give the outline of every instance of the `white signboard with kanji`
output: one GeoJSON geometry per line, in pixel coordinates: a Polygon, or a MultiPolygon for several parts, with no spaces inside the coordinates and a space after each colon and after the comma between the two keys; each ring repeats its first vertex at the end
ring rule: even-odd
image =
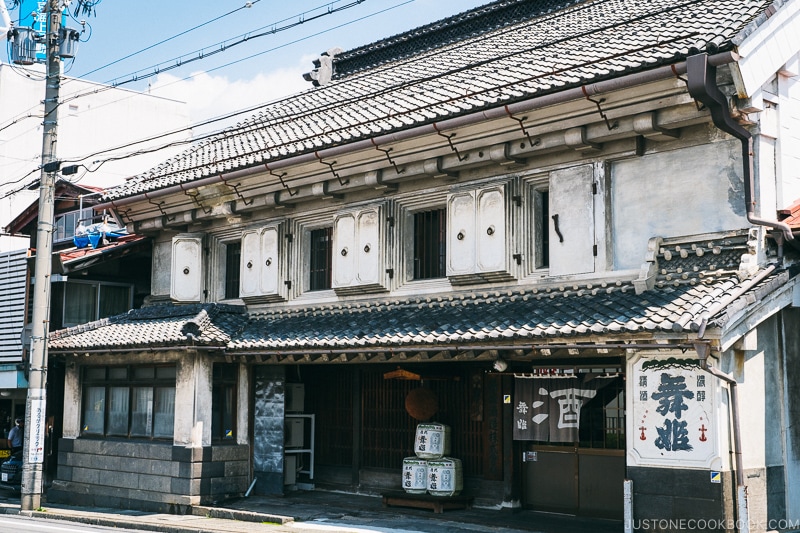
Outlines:
{"type": "Polygon", "coordinates": [[[699,368],[697,359],[669,357],[658,359],[640,358],[630,365],[628,390],[631,398],[632,411],[628,417],[629,465],[645,465],[674,466],[684,468],[719,468],[721,464],[718,447],[717,415],[715,410],[719,405],[717,399],[718,379],[699,368]]]}

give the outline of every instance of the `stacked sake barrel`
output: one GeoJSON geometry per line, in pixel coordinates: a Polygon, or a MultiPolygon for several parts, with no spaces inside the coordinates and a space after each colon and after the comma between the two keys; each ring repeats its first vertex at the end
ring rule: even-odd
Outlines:
{"type": "Polygon", "coordinates": [[[458,495],[463,487],[463,477],[461,460],[447,457],[450,453],[450,427],[444,424],[432,423],[424,423],[417,426],[415,438],[415,457],[404,458],[402,483],[403,489],[409,494],[421,494],[428,493],[435,496],[451,496],[458,495]]]}

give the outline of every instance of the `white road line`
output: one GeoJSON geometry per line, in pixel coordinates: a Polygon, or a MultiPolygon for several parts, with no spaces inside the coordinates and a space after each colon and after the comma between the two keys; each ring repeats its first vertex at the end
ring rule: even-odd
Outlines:
{"type": "MultiPolygon", "coordinates": [[[[45,529],[57,531],[64,533],[71,532],[82,533],[86,533],[89,526],[85,526],[81,529],[77,529],[66,526],[63,522],[56,525],[49,525],[37,521],[33,527],[44,530],[45,529]]],[[[27,518],[11,519],[0,518],[0,527],[4,524],[11,525],[19,527],[22,526],[26,529],[30,528],[33,525],[29,523],[27,518]]],[[[101,529],[94,529],[95,532],[101,529]]],[[[10,531],[14,531],[12,528],[10,531]]]]}

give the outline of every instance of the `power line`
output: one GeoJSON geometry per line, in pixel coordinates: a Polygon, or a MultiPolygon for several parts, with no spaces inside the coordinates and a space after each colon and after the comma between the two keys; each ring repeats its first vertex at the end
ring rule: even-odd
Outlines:
{"type": "MultiPolygon", "coordinates": [[[[155,140],[200,127],[227,120],[239,115],[250,113],[269,104],[278,104],[294,97],[288,96],[272,102],[263,103],[227,114],[209,119],[181,128],[92,153],[78,158],[69,159],[69,162],[76,162],[95,157],[104,153],[115,151],[155,140]]],[[[242,61],[250,59],[279,49],[367,19],[413,2],[414,0],[406,0],[406,1],[376,12],[312,34],[281,45],[215,68],[204,72],[212,72],[242,61]]],[[[293,113],[283,116],[281,121],[272,123],[272,125],[279,124],[291,119],[295,119],[308,114],[308,110],[298,113],[293,113]]],[[[186,144],[221,134],[220,130],[185,141],[181,141],[180,144],[186,144]]],[[[253,125],[244,125],[238,128],[230,128],[229,133],[241,134],[247,127],[252,129],[253,125]]],[[[159,88],[190,79],[195,76],[189,76],[164,85],[159,88]]],[[[356,101],[359,97],[339,101],[334,105],[339,105],[352,101],[356,101]]],[[[166,144],[162,149],[174,146],[174,143],[166,144]]],[[[328,109],[333,106],[332,104],[325,109],[328,109]]]]}
{"type": "MultiPolygon", "coordinates": [[[[211,23],[242,9],[247,8],[249,4],[251,5],[261,0],[254,0],[244,6],[199,25],[172,36],[155,44],[96,69],[84,75],[92,73],[111,65],[150,49],[170,40],[211,23]]],[[[70,95],[63,97],[56,107],[57,108],[63,104],[81,97],[95,94],[116,88],[120,85],[147,78],[158,74],[159,72],[154,73],[143,77],[132,77],[132,78],[114,85],[105,85],[97,89],[81,92],[79,91],[70,95]]],[[[297,26],[303,22],[299,22],[290,25],[286,25],[273,31],[263,33],[258,35],[254,35],[243,39],[239,42],[234,43],[226,48],[217,50],[212,53],[206,54],[182,63],[171,66],[163,71],[171,70],[197,60],[206,58],[226,50],[235,45],[255,38],[273,34],[290,29],[297,26]]],[[[302,12],[297,15],[274,22],[272,26],[279,24],[288,20],[292,20],[297,17],[301,18],[306,14],[315,12],[320,10],[326,6],[332,6],[342,0],[336,0],[338,1],[326,3],[307,11],[302,12]]],[[[331,14],[339,12],[364,2],[365,0],[356,0],[350,4],[334,9],[329,8],[327,12],[315,16],[310,18],[304,20],[309,21],[331,14]]],[[[238,61],[219,67],[215,70],[237,63],[238,61]]],[[[37,108],[37,105],[26,110],[26,113],[37,108]]],[[[65,80],[64,85],[68,84],[71,80],[65,80]]],[[[265,28],[270,26],[264,26],[253,31],[265,28]]],[[[5,124],[1,130],[11,124],[5,124]]],[[[73,78],[74,81],[82,78],[73,78]]],[[[157,65],[149,68],[157,68],[157,65]]],[[[19,122],[15,118],[13,122],[19,122]]],[[[311,35],[314,36],[324,32],[311,35]]],[[[194,77],[190,75],[187,79],[194,77]]],[[[291,44],[299,41],[293,41],[291,44]]],[[[218,45],[223,43],[216,43],[218,45]]],[[[280,47],[272,49],[274,50],[280,47]]],[[[29,118],[26,116],[23,118],[29,118]]]]}
{"type": "MultiPolygon", "coordinates": [[[[256,38],[274,34],[293,28],[307,21],[313,20],[345,10],[360,4],[367,0],[356,0],[346,5],[332,9],[308,19],[297,22],[292,24],[288,24],[270,31],[243,38],[238,41],[205,54],[200,51],[198,56],[185,61],[181,60],[183,56],[173,59],[176,63],[160,70],[158,65],[149,68],[157,69],[152,72],[142,76],[138,76],[133,73],[132,77],[117,83],[113,83],[113,80],[107,85],[100,89],[86,93],[78,94],[68,97],[62,99],[59,105],[78,98],[87,94],[93,94],[118,87],[125,84],[149,78],[170,70],[181,67],[189,63],[209,57],[225,51],[235,46],[256,38]]],[[[306,14],[319,10],[325,5],[332,6],[336,1],[299,14],[297,17],[301,17],[306,14]]],[[[287,18],[277,22],[276,24],[290,19],[287,18]]],[[[225,43],[217,43],[217,45],[221,45],[225,43]]],[[[227,66],[234,63],[229,63],[227,66]]],[[[296,17],[289,17],[293,19],[296,17]]]]}
{"type": "Polygon", "coordinates": [[[184,59],[187,54],[177,57],[147,68],[132,73],[128,79],[121,81],[112,80],[108,83],[114,87],[152,77],[164,72],[178,68],[190,63],[224,52],[234,47],[257,38],[278,33],[331,14],[337,13],[361,4],[367,0],[356,0],[338,8],[329,7],[338,2],[329,3],[327,11],[307,18],[303,16],[318,11],[322,6],[282,20],[274,24],[279,24],[297,17],[297,21],[281,26],[265,26],[254,31],[270,28],[269,30],[258,33],[248,33],[238,36],[238,40],[232,42],[224,41],[189,53],[199,55],[188,59],[184,59]],[[137,74],[152,67],[153,71],[143,75],[137,74]],[[172,61],[176,62],[164,68],[160,67],[172,61]],[[209,51],[205,51],[212,47],[219,47],[209,51]]]}
{"type": "MultiPolygon", "coordinates": [[[[214,137],[223,140],[235,135],[240,135],[251,129],[263,127],[267,124],[252,122],[228,130],[218,131],[190,139],[175,141],[154,147],[103,159],[100,163],[125,159],[159,151],[168,148],[193,143],[214,137]]],[[[119,150],[179,133],[190,129],[207,125],[234,117],[241,114],[250,113],[268,104],[264,103],[218,117],[200,122],[193,125],[132,142],[99,151],[77,158],[71,158],[62,162],[79,162],[102,154],[119,150]]],[[[364,20],[410,3],[416,0],[408,0],[404,2],[345,23],[307,36],[215,68],[207,72],[220,69],[231,65],[302,41],[364,20]]],[[[284,116],[278,121],[270,121],[268,125],[277,125],[307,115],[309,111],[294,113],[284,116]]],[[[271,103],[276,104],[294,97],[290,96],[271,103]]],[[[356,102],[361,97],[355,97],[346,100],[356,102]]],[[[175,83],[194,77],[190,76],[171,83],[175,83]]],[[[12,183],[17,183],[32,173],[32,172],[12,183]]],[[[88,171],[93,173],[100,166],[88,171]]],[[[341,100],[336,103],[337,106],[343,104],[341,100]]],[[[6,193],[3,197],[10,196],[6,193]]],[[[400,86],[408,85],[405,83],[400,86]]]]}
{"type": "MultiPolygon", "coordinates": [[[[270,121],[266,124],[254,122],[226,130],[213,132],[190,139],[175,141],[157,146],[103,159],[101,163],[120,160],[158,151],[177,146],[193,143],[215,137],[221,140],[245,133],[249,130],[267,125],[278,125],[307,115],[312,111],[308,110],[298,113],[293,113],[283,116],[280,120],[270,121]]],[[[88,154],[81,157],[66,159],[61,162],[78,162],[95,157],[102,154],[131,147],[139,144],[156,140],[198,127],[229,119],[240,114],[249,113],[268,104],[264,103],[195,124],[187,127],[174,130],[143,139],[88,154]]],[[[353,24],[413,2],[414,0],[407,0],[399,4],[327,29],[282,45],[213,69],[208,72],[222,68],[234,63],[249,59],[316,36],[353,24]]],[[[341,101],[325,106],[324,110],[339,106],[344,103],[357,102],[362,96],[358,96],[341,101]]],[[[269,103],[274,105],[295,97],[292,95],[269,103]]],[[[407,86],[410,82],[404,82],[400,87],[407,86]]],[[[97,167],[89,172],[96,171],[97,167]]],[[[320,111],[319,107],[314,112],[320,111]]],[[[189,76],[183,80],[193,77],[189,76]]]]}
{"type": "Polygon", "coordinates": [[[246,3],[242,6],[217,17],[207,21],[169,37],[151,45],[111,62],[96,68],[77,77],[82,78],[89,75],[116,64],[170,41],[178,37],[182,36],[207,25],[222,19],[243,9],[247,9],[262,0],[254,0],[246,3]]]}

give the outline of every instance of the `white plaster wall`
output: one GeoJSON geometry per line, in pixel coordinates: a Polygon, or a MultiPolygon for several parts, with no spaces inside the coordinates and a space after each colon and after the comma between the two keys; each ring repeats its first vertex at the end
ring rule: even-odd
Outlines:
{"type": "Polygon", "coordinates": [[[238,367],[238,378],[237,417],[237,444],[245,445],[249,443],[249,422],[250,389],[249,366],[243,363],[238,367]]]}
{"type": "Polygon", "coordinates": [[[737,376],[739,397],[739,410],[742,445],[743,464],[745,469],[764,468],[766,463],[765,432],[766,427],[765,418],[765,396],[766,392],[764,368],[765,354],[763,350],[753,352],[744,352],[736,355],[744,358],[744,371],[742,375],[743,379],[737,376]]]}
{"type": "Polygon", "coordinates": [[[744,228],[748,226],[745,216],[742,176],[741,144],[737,139],[729,140],[647,155],[639,158],[613,162],[611,168],[612,228],[615,269],[638,268],[644,259],[648,240],[654,236],[671,237],[744,228]]]}
{"type": "Polygon", "coordinates": [[[211,363],[208,357],[187,350],[178,363],[177,370],[174,434],[174,444],[190,447],[210,446],[211,441],[212,399],[212,372],[211,363]]]}
{"type": "Polygon", "coordinates": [[[80,373],[78,365],[72,362],[66,366],[65,374],[63,418],[62,433],[63,438],[74,439],[80,437],[81,411],[81,405],[82,393],[80,381],[80,373]]]}
{"type": "Polygon", "coordinates": [[[151,295],[156,296],[169,296],[171,285],[171,264],[172,246],[171,235],[167,235],[161,234],[158,241],[153,243],[152,259],[151,282],[151,295]],[[162,240],[166,237],[167,240],[162,240]]]}
{"type": "Polygon", "coordinates": [[[800,78],[792,77],[778,76],[779,103],[778,107],[779,123],[778,157],[777,166],[778,177],[777,181],[778,209],[790,206],[796,200],[800,200],[800,78]]]}

